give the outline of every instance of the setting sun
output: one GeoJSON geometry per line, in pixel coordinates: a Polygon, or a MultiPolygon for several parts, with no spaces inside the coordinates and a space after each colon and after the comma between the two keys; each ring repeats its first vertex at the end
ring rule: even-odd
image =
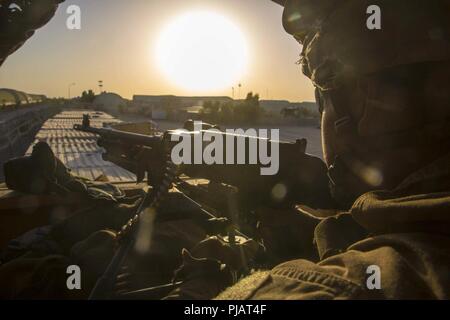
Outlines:
{"type": "Polygon", "coordinates": [[[158,67],[167,79],[175,85],[186,90],[201,91],[221,90],[232,86],[240,81],[248,66],[248,50],[245,38],[238,26],[222,15],[207,11],[196,11],[181,15],[172,20],[162,31],[156,44],[156,59],[158,67]]]}

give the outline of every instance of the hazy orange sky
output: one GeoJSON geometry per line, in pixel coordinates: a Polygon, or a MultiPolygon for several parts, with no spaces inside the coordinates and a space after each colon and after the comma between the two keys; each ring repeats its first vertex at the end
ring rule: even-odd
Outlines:
{"type": "Polygon", "coordinates": [[[90,89],[98,90],[97,81],[103,79],[105,91],[115,92],[129,99],[135,94],[214,95],[232,95],[231,87],[218,90],[191,91],[180,87],[162,75],[154,56],[156,41],[166,25],[181,14],[198,10],[206,10],[222,15],[231,21],[243,34],[247,42],[249,61],[246,73],[235,84],[242,83],[241,95],[248,91],[258,92],[263,99],[286,99],[292,101],[314,101],[313,87],[296,64],[301,48],[297,42],[283,30],[281,21],[282,7],[268,0],[101,0],[67,0],[59,8],[55,17],[46,26],[41,29],[18,51],[7,59],[5,63],[0,69],[0,87],[12,88],[32,93],[42,93],[52,97],[59,96],[67,97],[69,83],[77,83],[71,88],[72,96],[79,95],[83,90],[90,89]],[[72,4],[80,6],[82,14],[82,30],[67,30],[66,25],[67,14],[65,9],[72,4]]]}

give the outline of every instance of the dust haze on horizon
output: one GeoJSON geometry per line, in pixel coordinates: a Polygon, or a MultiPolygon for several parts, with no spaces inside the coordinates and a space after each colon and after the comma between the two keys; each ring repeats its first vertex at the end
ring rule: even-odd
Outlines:
{"type": "Polygon", "coordinates": [[[259,93],[262,99],[283,99],[293,101],[314,101],[314,90],[308,79],[302,75],[300,67],[296,65],[301,51],[300,45],[283,30],[281,19],[282,7],[268,0],[172,0],[168,1],[146,0],[123,1],[119,0],[66,0],[59,8],[54,18],[42,28],[21,48],[8,58],[0,70],[0,86],[32,93],[41,93],[51,97],[67,97],[69,84],[77,83],[71,87],[72,96],[80,95],[82,91],[92,89],[98,93],[98,81],[103,79],[105,91],[117,93],[129,99],[135,94],[212,95],[232,96],[232,87],[235,87],[234,98],[244,98],[248,91],[259,93]],[[192,23],[196,18],[177,24],[177,19],[182,21],[183,17],[197,17],[199,13],[206,13],[206,21],[212,17],[220,17],[204,35],[206,40],[195,44],[196,51],[191,51],[190,42],[195,43],[196,37],[189,38],[189,30],[204,30],[203,25],[192,23]],[[78,5],[81,9],[81,30],[69,30],[66,26],[67,15],[66,10],[69,5],[78,5]],[[173,47],[187,52],[182,57],[187,64],[179,62],[180,55],[170,55],[169,59],[161,59],[161,53],[178,52],[169,50],[173,47]],[[186,32],[178,40],[173,35],[177,27],[186,32]],[[202,59],[221,68],[201,67],[202,59]],[[202,77],[211,79],[205,83],[201,81],[202,77]],[[161,51],[161,42],[166,45],[161,51]],[[164,35],[170,35],[163,40],[164,35]]]}

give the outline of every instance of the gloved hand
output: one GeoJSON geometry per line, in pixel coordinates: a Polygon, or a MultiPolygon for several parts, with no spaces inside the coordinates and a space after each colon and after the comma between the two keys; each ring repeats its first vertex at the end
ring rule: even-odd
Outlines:
{"type": "Polygon", "coordinates": [[[183,249],[182,254],[183,264],[175,273],[174,282],[182,280],[182,285],[170,293],[165,299],[170,300],[201,299],[212,299],[225,289],[236,281],[236,275],[238,271],[248,269],[248,261],[254,258],[261,246],[255,241],[250,239],[236,244],[230,244],[218,237],[211,237],[204,240],[194,247],[190,253],[187,249],[183,249]]]}
{"type": "Polygon", "coordinates": [[[258,221],[257,229],[258,235],[263,242],[269,262],[275,265],[286,260],[298,258],[303,258],[313,260],[317,260],[317,251],[314,242],[314,230],[321,219],[308,214],[301,210],[295,208],[289,209],[273,209],[266,207],[262,207],[255,211],[258,221]]]}
{"type": "Polygon", "coordinates": [[[248,262],[255,257],[256,253],[260,249],[260,245],[255,240],[237,237],[243,241],[241,243],[231,244],[216,236],[212,236],[202,241],[194,247],[191,251],[192,256],[198,258],[205,258],[211,260],[216,260],[226,265],[234,270],[248,269],[248,262]]]}

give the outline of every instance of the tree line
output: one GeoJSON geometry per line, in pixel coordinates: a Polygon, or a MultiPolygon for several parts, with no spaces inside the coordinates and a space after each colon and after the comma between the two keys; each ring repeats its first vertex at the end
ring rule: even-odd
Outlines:
{"type": "Polygon", "coordinates": [[[260,99],[259,94],[255,94],[250,91],[247,95],[245,100],[241,101],[231,101],[227,102],[211,101],[206,101],[203,105],[201,112],[201,116],[202,120],[219,123],[238,122],[242,122],[246,123],[258,121],[260,119],[264,112],[260,105],[260,99]]]}

